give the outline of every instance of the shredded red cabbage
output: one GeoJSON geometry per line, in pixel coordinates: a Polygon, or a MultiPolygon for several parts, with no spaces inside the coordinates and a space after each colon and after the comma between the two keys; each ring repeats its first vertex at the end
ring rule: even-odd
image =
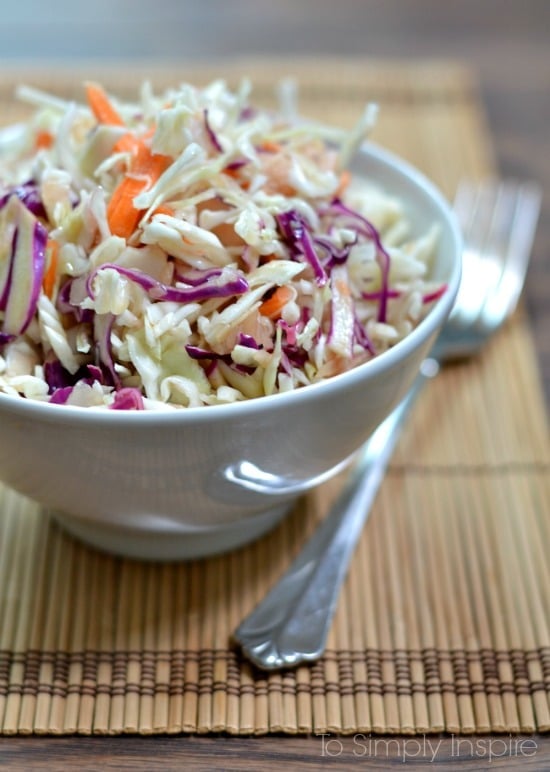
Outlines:
{"type": "Polygon", "coordinates": [[[211,269],[187,271],[185,274],[177,274],[177,281],[184,283],[190,286],[199,286],[222,274],[222,268],[209,268],[211,269]]]}
{"type": "Polygon", "coordinates": [[[56,302],[56,306],[60,313],[65,314],[72,314],[75,318],[77,322],[86,323],[92,323],[94,316],[92,309],[82,309],[79,305],[75,305],[70,301],[71,291],[74,279],[70,278],[61,287],[58,292],[56,302]]]}
{"type": "Polygon", "coordinates": [[[113,385],[118,386],[120,383],[120,379],[115,369],[111,347],[111,333],[113,324],[115,318],[113,314],[97,314],[94,318],[93,326],[99,365],[104,373],[106,369],[106,378],[108,385],[113,385]]]}
{"type": "Polygon", "coordinates": [[[110,409],[119,410],[144,410],[145,408],[142,395],[139,389],[132,387],[124,387],[115,392],[113,404],[109,405],[110,409]]]}
{"type": "Polygon", "coordinates": [[[198,360],[220,360],[230,364],[232,361],[230,354],[221,354],[190,344],[186,344],[184,347],[189,356],[193,359],[198,360]]]}
{"type": "Polygon", "coordinates": [[[346,262],[349,256],[352,246],[357,243],[357,236],[353,241],[341,248],[338,248],[331,240],[328,236],[316,236],[313,240],[315,245],[323,250],[325,254],[324,262],[325,268],[330,269],[334,265],[346,262]]]}
{"type": "Polygon", "coordinates": [[[38,186],[33,180],[30,180],[18,186],[10,186],[7,190],[0,192],[0,209],[4,207],[12,195],[16,195],[29,211],[37,217],[43,218],[47,217],[46,211],[42,202],[38,186]]]}
{"type": "Polygon", "coordinates": [[[88,276],[87,283],[87,291],[90,297],[94,299],[93,280],[99,271],[109,268],[114,270],[138,284],[147,291],[150,297],[155,300],[172,301],[181,303],[198,302],[209,298],[220,297],[227,297],[244,293],[250,288],[245,278],[237,275],[234,279],[223,284],[210,283],[207,281],[190,288],[178,288],[170,287],[155,279],[149,275],[137,269],[128,268],[112,263],[105,263],[99,267],[88,276]]]}
{"type": "Polygon", "coordinates": [[[208,109],[205,108],[203,112],[204,118],[205,127],[209,138],[211,142],[215,149],[219,152],[223,152],[223,148],[216,134],[212,128],[209,122],[208,115],[208,109]]]}
{"type": "Polygon", "coordinates": [[[237,341],[240,345],[257,350],[263,347],[257,343],[253,336],[240,332],[237,341]]]}
{"type": "MultiPolygon", "coordinates": [[[[221,354],[196,346],[187,343],[184,347],[186,351],[191,358],[199,361],[204,360],[212,362],[221,361],[230,366],[231,368],[240,373],[250,374],[254,372],[256,368],[250,366],[238,364],[234,362],[230,354],[221,354]]],[[[208,368],[207,372],[211,372],[211,368],[208,368]]]]}
{"type": "Polygon", "coordinates": [[[387,306],[389,287],[390,256],[383,246],[379,232],[371,222],[361,215],[343,203],[340,199],[336,198],[332,202],[328,207],[327,212],[336,216],[341,216],[349,220],[352,229],[373,241],[376,247],[376,254],[381,273],[381,289],[379,301],[378,321],[383,322],[387,321],[387,306]]]}
{"type": "Polygon", "coordinates": [[[356,342],[372,355],[376,355],[376,351],[374,346],[368,335],[364,326],[357,317],[355,314],[354,323],[354,341],[356,342]]]}
{"type": "Polygon", "coordinates": [[[2,332],[7,335],[19,335],[25,331],[35,314],[45,266],[45,256],[48,233],[46,229],[17,197],[9,196],[12,201],[8,215],[12,225],[15,229],[13,234],[11,252],[7,258],[10,266],[1,273],[4,286],[0,288],[0,309],[4,311],[4,317],[2,325],[2,332]]]}
{"type": "Polygon", "coordinates": [[[65,404],[70,396],[74,388],[73,386],[67,386],[56,389],[51,395],[48,401],[53,404],[65,404]]]}
{"type": "Polygon", "coordinates": [[[430,293],[424,294],[422,300],[424,304],[433,302],[443,296],[443,295],[447,290],[447,284],[443,284],[436,290],[430,293]]]}
{"type": "Polygon", "coordinates": [[[292,255],[295,259],[303,256],[312,267],[318,286],[323,286],[327,280],[327,274],[316,252],[314,243],[305,220],[299,213],[294,210],[277,215],[276,218],[281,234],[291,250],[292,255]]]}

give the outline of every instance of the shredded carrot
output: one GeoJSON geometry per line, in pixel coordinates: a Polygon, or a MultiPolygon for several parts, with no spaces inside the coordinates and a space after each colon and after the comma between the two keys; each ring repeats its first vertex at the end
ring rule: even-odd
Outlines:
{"type": "Polygon", "coordinates": [[[43,130],[38,130],[35,136],[35,145],[36,149],[46,149],[51,147],[53,143],[54,139],[52,135],[49,131],[43,130]]]}
{"type": "Polygon", "coordinates": [[[126,176],[113,192],[107,208],[107,217],[110,229],[112,234],[126,239],[130,237],[135,230],[139,222],[141,212],[133,206],[133,200],[144,188],[144,181],[136,178],[126,176]]]}
{"type": "Polygon", "coordinates": [[[86,86],[86,94],[89,106],[98,122],[109,125],[124,126],[124,121],[112,104],[108,96],[100,86],[89,82],[86,86]]]}
{"type": "Polygon", "coordinates": [[[107,208],[107,217],[111,233],[124,238],[129,238],[135,230],[143,212],[135,208],[133,201],[136,196],[154,184],[172,161],[170,157],[158,154],[153,154],[145,144],[141,142],[137,145],[128,173],[113,192],[107,208]]]}
{"type": "MultiPolygon", "coordinates": [[[[86,87],[86,93],[89,106],[98,122],[103,124],[122,127],[126,127],[124,121],[116,109],[112,104],[106,92],[99,86],[89,82],[86,87]]],[[[141,143],[132,132],[129,131],[118,140],[113,148],[115,152],[135,152],[141,143]]]]}
{"type": "Polygon", "coordinates": [[[282,150],[282,146],[278,143],[269,140],[265,140],[260,144],[260,149],[266,152],[273,153],[277,153],[282,150]]]}
{"type": "Polygon", "coordinates": [[[349,185],[351,181],[351,172],[348,170],[344,170],[340,176],[339,183],[337,189],[335,193],[336,197],[341,198],[343,194],[349,185]]]}
{"type": "Polygon", "coordinates": [[[223,169],[222,172],[228,176],[229,176],[235,179],[238,179],[240,175],[240,168],[233,168],[229,166],[223,169]]]}
{"type": "Polygon", "coordinates": [[[247,179],[241,179],[240,174],[241,171],[240,168],[232,168],[228,166],[221,171],[228,176],[236,180],[240,185],[243,190],[248,190],[250,186],[250,181],[247,179]]]}
{"type": "Polygon", "coordinates": [[[113,148],[114,152],[138,152],[141,142],[133,133],[129,132],[122,136],[116,143],[113,148]]]}
{"type": "Polygon", "coordinates": [[[295,296],[293,291],[290,287],[282,285],[276,288],[272,295],[260,305],[259,310],[260,314],[273,319],[279,317],[283,307],[295,296]]]}
{"type": "Polygon", "coordinates": [[[50,298],[52,298],[57,276],[57,272],[59,257],[59,243],[53,239],[48,239],[47,244],[48,262],[47,267],[42,280],[42,286],[45,294],[50,298]]]}
{"type": "Polygon", "coordinates": [[[162,214],[170,216],[174,216],[175,212],[174,208],[166,204],[161,204],[152,211],[151,216],[157,215],[158,214],[162,214]]]}

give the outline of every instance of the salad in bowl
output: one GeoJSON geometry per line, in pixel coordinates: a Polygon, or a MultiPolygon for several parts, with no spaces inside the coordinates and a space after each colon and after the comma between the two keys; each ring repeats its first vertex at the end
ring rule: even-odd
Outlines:
{"type": "Polygon", "coordinates": [[[187,84],[156,96],[146,84],[135,102],[122,102],[94,83],[84,84],[82,104],[68,103],[30,88],[20,88],[19,96],[35,104],[35,112],[0,158],[0,392],[55,404],[100,408],[148,410],[218,405],[290,391],[345,372],[385,352],[409,334],[445,291],[445,283],[431,278],[431,266],[438,236],[438,224],[413,235],[402,202],[368,181],[355,179],[348,166],[375,120],[376,107],[369,104],[354,130],[347,132],[252,107],[247,80],[234,92],[220,80],[200,89],[187,84]]]}

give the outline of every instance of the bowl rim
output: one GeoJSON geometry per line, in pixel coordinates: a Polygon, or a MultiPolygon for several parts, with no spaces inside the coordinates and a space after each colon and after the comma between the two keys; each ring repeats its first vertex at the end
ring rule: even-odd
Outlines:
{"type": "Polygon", "coordinates": [[[286,405],[309,401],[316,394],[327,396],[353,386],[359,381],[389,369],[429,336],[450,311],[458,290],[461,272],[462,235],[456,218],[448,201],[436,184],[410,162],[369,140],[358,149],[356,157],[376,160],[423,191],[439,211],[441,219],[445,220],[451,238],[453,257],[446,291],[436,302],[430,311],[409,334],[392,347],[364,363],[331,377],[293,390],[230,403],[189,407],[171,407],[149,410],[109,410],[102,406],[84,407],[43,402],[0,392],[0,411],[47,422],[64,423],[87,426],[110,426],[114,428],[143,426],[217,421],[229,418],[239,418],[276,407],[283,410],[286,405]]]}

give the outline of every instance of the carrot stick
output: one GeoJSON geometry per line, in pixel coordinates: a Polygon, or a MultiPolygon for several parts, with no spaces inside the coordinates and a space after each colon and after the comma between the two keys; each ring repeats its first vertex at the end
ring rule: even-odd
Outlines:
{"type": "Polygon", "coordinates": [[[151,217],[158,214],[163,214],[169,216],[174,216],[175,212],[174,208],[166,204],[161,204],[155,208],[151,213],[151,217]]]}
{"type": "Polygon", "coordinates": [[[35,145],[36,149],[45,149],[50,148],[53,144],[54,139],[52,135],[49,131],[43,130],[38,130],[35,136],[35,145]]]}
{"type": "Polygon", "coordinates": [[[349,185],[351,181],[351,172],[348,170],[344,170],[340,176],[339,183],[335,193],[335,197],[341,198],[341,197],[349,185]]]}
{"type": "MultiPolygon", "coordinates": [[[[86,93],[89,106],[98,122],[103,124],[124,127],[125,123],[116,109],[112,104],[106,93],[98,84],[88,83],[86,87],[86,93]]],[[[114,152],[135,152],[140,142],[130,131],[118,140],[114,147],[114,152]]]]}
{"type": "Polygon", "coordinates": [[[276,153],[281,151],[282,147],[279,143],[269,140],[265,140],[260,144],[260,149],[266,152],[272,153],[276,153]]]}
{"type": "MultiPolygon", "coordinates": [[[[114,152],[130,152],[132,156],[128,173],[113,192],[107,208],[107,218],[112,234],[129,239],[137,226],[142,213],[134,207],[133,200],[140,193],[154,184],[172,161],[169,157],[158,154],[153,154],[144,141],[129,131],[116,142],[114,152]]],[[[89,106],[99,123],[124,127],[125,123],[105,92],[100,86],[90,83],[85,87],[89,106]]]]}
{"type": "Polygon", "coordinates": [[[108,96],[102,88],[96,84],[88,83],[86,86],[86,92],[88,103],[94,115],[99,123],[118,126],[125,126],[124,121],[112,104],[108,96]]]}
{"type": "Polygon", "coordinates": [[[294,293],[293,289],[287,286],[279,286],[270,297],[261,304],[258,311],[263,315],[273,319],[279,316],[284,306],[294,297],[294,293]]]}
{"type": "Polygon", "coordinates": [[[114,191],[107,207],[107,219],[112,234],[126,239],[130,237],[138,225],[141,214],[140,210],[136,209],[133,204],[133,199],[143,191],[145,185],[144,181],[136,178],[126,176],[117,187],[114,191]]]}
{"type": "Polygon", "coordinates": [[[47,268],[43,277],[42,286],[45,294],[50,298],[52,298],[53,293],[57,277],[57,271],[59,256],[59,243],[53,239],[48,239],[47,245],[47,249],[49,256],[47,268]]]}
{"type": "Polygon", "coordinates": [[[107,207],[107,219],[112,234],[128,239],[133,234],[139,222],[142,211],[135,208],[133,201],[138,194],[152,186],[158,179],[172,161],[169,157],[158,154],[153,154],[143,143],[139,143],[132,161],[129,172],[122,180],[114,191],[107,207]]]}

